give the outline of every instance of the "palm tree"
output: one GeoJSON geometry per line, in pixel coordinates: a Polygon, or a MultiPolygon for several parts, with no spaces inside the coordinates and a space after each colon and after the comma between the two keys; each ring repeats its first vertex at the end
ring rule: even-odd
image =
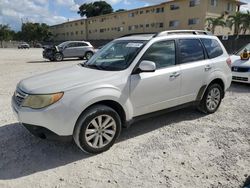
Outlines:
{"type": "Polygon", "coordinates": [[[206,21],[207,21],[209,30],[214,34],[215,30],[217,26],[222,26],[222,27],[226,26],[226,24],[224,20],[224,15],[221,16],[216,18],[207,18],[206,21]]]}
{"type": "Polygon", "coordinates": [[[245,35],[247,30],[250,29],[250,13],[248,10],[246,14],[245,12],[242,19],[242,28],[241,29],[243,30],[243,34],[245,35]]]}
{"type": "Polygon", "coordinates": [[[240,12],[236,12],[235,15],[232,15],[228,16],[227,23],[231,30],[234,25],[234,33],[235,35],[239,35],[239,34],[241,31],[241,26],[243,22],[244,16],[245,13],[240,12]]]}

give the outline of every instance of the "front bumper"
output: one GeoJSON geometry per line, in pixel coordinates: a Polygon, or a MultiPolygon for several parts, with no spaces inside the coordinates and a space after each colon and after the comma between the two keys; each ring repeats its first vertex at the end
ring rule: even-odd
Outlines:
{"type": "Polygon", "coordinates": [[[47,132],[49,131],[51,132],[58,136],[72,136],[73,134],[74,127],[77,119],[75,116],[75,112],[72,110],[68,110],[67,106],[62,102],[58,101],[58,102],[48,107],[41,109],[33,109],[24,107],[20,107],[15,101],[14,96],[12,99],[12,107],[14,114],[20,123],[24,125],[28,125],[26,127],[30,127],[29,125],[32,125],[32,127],[38,127],[36,128],[29,128],[30,132],[34,133],[35,132],[30,130],[39,130],[38,133],[43,133],[45,136],[50,138],[52,136],[47,132]],[[44,130],[48,130],[48,131],[44,131],[44,130]]]}
{"type": "Polygon", "coordinates": [[[246,83],[250,83],[250,72],[232,72],[232,81],[237,82],[246,83]]]}
{"type": "Polygon", "coordinates": [[[24,124],[22,124],[27,130],[35,136],[41,138],[41,139],[45,139],[57,141],[62,141],[67,142],[72,141],[73,137],[71,136],[60,136],[46,128],[34,125],[24,124]]]}
{"type": "Polygon", "coordinates": [[[46,59],[53,59],[54,57],[54,55],[52,51],[48,51],[44,50],[42,56],[43,54],[43,58],[46,59]]]}

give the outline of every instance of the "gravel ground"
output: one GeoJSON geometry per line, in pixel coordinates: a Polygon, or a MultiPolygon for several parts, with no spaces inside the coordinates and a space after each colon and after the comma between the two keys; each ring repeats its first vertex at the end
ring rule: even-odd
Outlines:
{"type": "Polygon", "coordinates": [[[46,62],[41,58],[42,49],[19,50],[13,49],[0,49],[0,179],[0,188],[17,187],[33,188],[46,187],[60,188],[65,187],[144,187],[190,187],[194,188],[213,187],[233,188],[242,187],[250,173],[250,85],[233,83],[217,113],[210,115],[204,115],[191,108],[181,110],[135,123],[128,129],[124,129],[117,143],[107,152],[93,156],[84,154],[72,143],[64,143],[42,140],[34,137],[24,128],[17,123],[10,106],[11,97],[19,80],[35,74],[75,64],[82,61],[46,62]]]}

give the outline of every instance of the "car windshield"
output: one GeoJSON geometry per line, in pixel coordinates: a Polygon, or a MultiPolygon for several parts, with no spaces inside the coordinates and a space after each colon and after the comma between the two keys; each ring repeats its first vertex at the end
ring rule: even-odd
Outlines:
{"type": "Polygon", "coordinates": [[[244,51],[246,48],[249,53],[250,51],[250,43],[248,44],[244,47],[242,48],[237,52],[236,51],[236,55],[240,56],[244,51]]]}
{"type": "Polygon", "coordinates": [[[102,70],[113,71],[120,71],[125,69],[128,68],[136,56],[140,51],[146,43],[147,41],[118,40],[109,43],[106,45],[95,54],[90,60],[83,64],[81,64],[85,67],[102,70]]]}

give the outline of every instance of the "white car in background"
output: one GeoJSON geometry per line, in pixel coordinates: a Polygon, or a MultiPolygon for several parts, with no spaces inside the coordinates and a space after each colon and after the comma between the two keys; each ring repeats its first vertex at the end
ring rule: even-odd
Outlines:
{"type": "Polygon", "coordinates": [[[248,44],[238,51],[238,52],[231,56],[232,64],[232,80],[236,82],[249,83],[250,83],[250,43],[248,44]],[[243,53],[245,53],[245,57],[243,57],[243,53]]]}

